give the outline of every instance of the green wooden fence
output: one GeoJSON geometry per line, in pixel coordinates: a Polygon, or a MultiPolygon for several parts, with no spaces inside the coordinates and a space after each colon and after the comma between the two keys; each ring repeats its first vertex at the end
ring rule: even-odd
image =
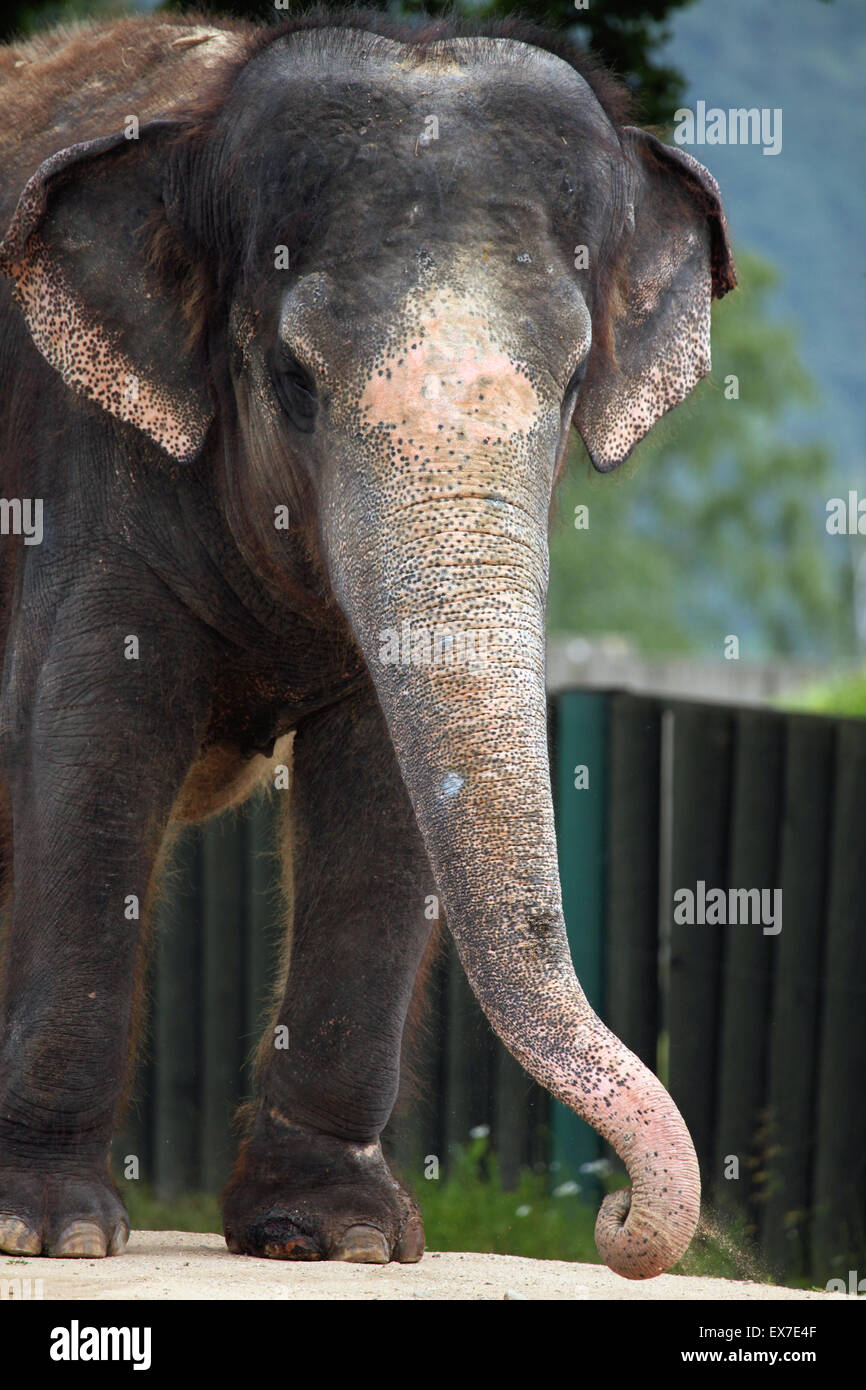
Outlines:
{"type": "MultiPolygon", "coordinates": [[[[706,1202],[721,1218],[741,1222],[774,1273],[810,1277],[821,1284],[863,1261],[866,1244],[866,831],[866,723],[754,709],[661,700],[619,692],[562,693],[551,704],[550,736],[564,904],[574,965],[591,1002],[614,1030],[664,1080],[682,1111],[699,1152],[706,1202]],[[782,929],[674,921],[674,894],[702,883],[709,888],[782,890],[782,929]]],[[[252,1056],[265,1016],[280,934],[273,803],[263,799],[246,816],[224,818],[183,836],[160,912],[159,943],[152,968],[150,1028],[133,1107],[115,1154],[138,1156],[141,1175],[167,1196],[186,1190],[219,1190],[232,1153],[231,1117],[249,1089],[252,1056]]],[[[430,1019],[415,1060],[417,1087],[391,1126],[387,1144],[398,1164],[411,1171],[434,1153],[445,1165],[477,1126],[488,1126],[505,1183],[513,1183],[522,1166],[546,1167],[554,1184],[573,1177],[592,1201],[599,1197],[598,1159],[606,1153],[596,1134],[530,1081],[493,1036],[446,941],[430,985],[430,1019]]]]}

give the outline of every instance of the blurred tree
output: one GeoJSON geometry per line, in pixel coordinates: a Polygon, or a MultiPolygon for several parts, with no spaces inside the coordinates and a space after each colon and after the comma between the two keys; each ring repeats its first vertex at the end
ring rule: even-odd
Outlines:
{"type": "Polygon", "coordinates": [[[15,37],[22,36],[62,23],[90,17],[109,17],[120,16],[142,7],[119,0],[4,0],[0,14],[0,43],[8,42],[15,37]]]}
{"type": "Polygon", "coordinates": [[[853,648],[850,568],[843,538],[827,536],[825,500],[835,494],[831,453],[821,444],[780,435],[777,423],[784,408],[814,398],[814,384],[802,366],[793,330],[766,317],[766,302],[777,278],[769,263],[741,252],[737,258],[741,284],[737,294],[713,306],[713,373],[682,406],[665,418],[618,473],[596,475],[578,440],[556,501],[558,519],[552,535],[549,625],[553,630],[625,634],[641,651],[720,650],[723,636],[734,632],[752,654],[840,653],[853,648]],[[589,529],[575,529],[575,507],[588,506],[589,529]]]}

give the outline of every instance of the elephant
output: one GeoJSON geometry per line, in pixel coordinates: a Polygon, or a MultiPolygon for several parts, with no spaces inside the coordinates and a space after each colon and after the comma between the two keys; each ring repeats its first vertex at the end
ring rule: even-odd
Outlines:
{"type": "Polygon", "coordinates": [[[3,484],[2,858],[4,891],[0,1067],[0,1251],[91,1258],[122,1252],[130,1227],[108,1160],[140,1031],[153,904],[177,828],[237,805],[289,768],[279,839],[288,898],[284,977],[222,1209],[230,1251],[289,1260],[418,1261],[425,1246],[419,1207],[390,1172],[379,1138],[396,1102],[407,1013],[430,950],[430,896],[436,897],[475,996],[499,1038],[531,1076],[595,1127],[624,1160],[633,1186],[605,1197],[595,1226],[599,1254],[620,1276],[645,1279],[671,1267],[688,1247],[699,1219],[700,1176],[689,1132],[665,1089],[592,1010],[574,973],[563,920],[547,749],[544,639],[550,509],[574,424],[596,470],[609,471],[710,371],[710,303],[737,283],[718,186],[695,159],[630,123],[625,89],[593,60],[533,26],[442,21],[400,28],[379,15],[322,13],[272,24],[149,16],[68,27],[1,50],[0,456],[3,484]]]}

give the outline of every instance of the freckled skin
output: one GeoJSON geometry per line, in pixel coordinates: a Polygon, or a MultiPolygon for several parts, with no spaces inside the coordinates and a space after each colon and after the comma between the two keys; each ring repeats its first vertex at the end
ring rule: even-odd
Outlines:
{"type": "Polygon", "coordinates": [[[87,312],[52,263],[47,249],[31,247],[26,262],[11,264],[16,300],[28,319],[34,344],[70,385],[122,419],[146,431],[154,441],[182,462],[194,456],[204,423],[203,411],[180,394],[156,387],[149,379],[140,380],[135,363],[119,350],[99,323],[91,320],[82,334],[87,312]]]}
{"type": "Polygon", "coordinates": [[[543,48],[502,37],[405,42],[313,21],[265,33],[246,25],[149,19],[98,26],[0,51],[0,91],[13,118],[1,130],[0,463],[4,495],[45,499],[43,545],[3,541],[0,856],[10,910],[0,989],[0,1251],[97,1257],[123,1248],[127,1220],[105,1162],[136,1034],[146,939],[121,909],[134,892],[146,923],[174,827],[239,803],[280,764],[292,765],[281,846],[292,910],[282,999],[260,1054],[257,1093],[222,1209],[230,1249],[280,1259],[418,1260],[425,1237],[416,1204],[390,1174],[379,1143],[398,1091],[406,1018],[432,926],[424,908],[437,895],[473,988],[497,1033],[530,1073],[595,1126],[627,1161],[634,1189],[604,1202],[596,1231],[602,1256],[625,1277],[648,1277],[670,1266],[687,1247],[698,1217],[700,1182],[689,1134],[662,1086],[593,1014],[573,973],[562,918],[546,740],[544,653],[548,512],[573,417],[598,468],[612,467],[709,366],[709,299],[734,283],[717,188],[698,164],[622,124],[614,91],[543,48]],[[405,629],[484,637],[478,660],[384,662],[381,634],[405,629]],[[130,109],[142,119],[137,141],[117,133],[130,109]],[[575,266],[575,246],[589,247],[589,270],[575,266]],[[138,660],[123,655],[128,635],[139,638],[138,660]]]}
{"type": "Polygon", "coordinates": [[[412,464],[433,462],[433,454],[443,455],[437,462],[444,464],[448,456],[470,464],[478,447],[498,447],[496,441],[507,435],[524,437],[533,429],[540,403],[525,368],[493,345],[481,309],[467,311],[458,297],[440,291],[414,307],[406,306],[397,317],[413,319],[417,339],[393,350],[376,362],[359,404],[362,428],[389,430],[393,436],[391,460],[412,464]],[[411,436],[408,427],[400,434],[407,401],[412,401],[411,436]],[[423,441],[426,452],[418,452],[423,441]]]}

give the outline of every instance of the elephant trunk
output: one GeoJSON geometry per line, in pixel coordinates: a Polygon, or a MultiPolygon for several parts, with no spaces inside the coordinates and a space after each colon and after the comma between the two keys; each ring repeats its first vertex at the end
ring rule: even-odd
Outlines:
{"type": "Polygon", "coordinates": [[[496,1033],[530,1075],[578,1113],[612,1145],[627,1166],[634,1187],[605,1198],[595,1227],[598,1250],[610,1268],[629,1278],[651,1277],[672,1266],[689,1245],[699,1216],[700,1186],[697,1162],[685,1123],[657,1078],[606,1028],[590,1007],[573,971],[562,914],[547,750],[543,643],[544,557],[544,522],[491,495],[456,500],[448,497],[448,530],[442,532],[443,497],[415,507],[409,540],[405,518],[383,517],[384,531],[363,538],[337,589],[370,666],[438,883],[452,934],[471,986],[496,1033]]]}
{"type": "Polygon", "coordinates": [[[334,471],[325,504],[323,540],[334,591],[369,664],[467,978],[495,1032],[531,1076],[588,1122],[614,1147],[629,1171],[633,1189],[606,1197],[595,1228],[599,1253],[610,1267],[627,1278],[650,1278],[673,1265],[689,1246],[699,1217],[700,1187],[697,1161],[686,1126],[660,1081],[599,1021],[574,974],[563,920],[547,749],[544,665],[544,615],[547,587],[547,508],[562,421],[557,410],[515,419],[525,381],[516,377],[508,400],[483,383],[469,416],[455,387],[450,418],[422,405],[408,421],[399,409],[387,439],[356,437],[367,455],[361,467],[356,456],[334,471]]]}

